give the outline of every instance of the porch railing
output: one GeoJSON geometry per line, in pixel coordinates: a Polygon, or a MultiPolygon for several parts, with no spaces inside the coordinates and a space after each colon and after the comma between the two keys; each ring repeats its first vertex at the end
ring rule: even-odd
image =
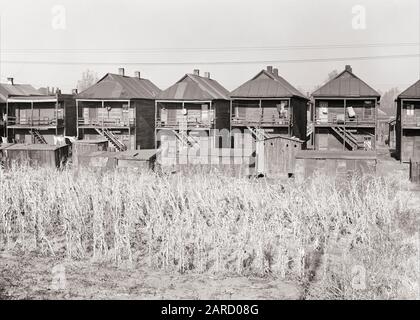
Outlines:
{"type": "Polygon", "coordinates": [[[115,118],[110,119],[106,118],[80,118],[79,117],[78,122],[79,127],[87,126],[88,127],[135,127],[136,125],[136,119],[134,118],[127,119],[115,118]]]}
{"type": "Polygon", "coordinates": [[[329,115],[325,115],[325,117],[320,117],[318,114],[315,118],[315,122],[318,124],[335,124],[362,125],[375,125],[375,120],[374,116],[366,117],[357,115],[353,117],[349,117],[348,115],[342,114],[327,114],[329,115]]]}
{"type": "Polygon", "coordinates": [[[61,119],[45,117],[40,119],[26,118],[20,118],[8,116],[7,119],[7,125],[10,126],[28,126],[32,127],[53,126],[60,126],[64,125],[64,119],[61,119]]]}
{"type": "Polygon", "coordinates": [[[179,120],[163,120],[158,118],[156,121],[156,127],[159,128],[177,128],[181,127],[198,128],[210,128],[214,125],[215,121],[203,121],[199,119],[193,119],[185,121],[179,120]]]}
{"type": "Polygon", "coordinates": [[[414,117],[403,117],[403,121],[402,122],[404,126],[419,127],[420,127],[420,117],[418,117],[412,116],[414,117]]]}
{"type": "Polygon", "coordinates": [[[238,117],[236,116],[232,118],[232,124],[241,125],[254,125],[256,124],[265,126],[274,125],[290,125],[290,121],[291,122],[289,118],[282,118],[274,116],[264,116],[264,115],[260,117],[252,117],[248,116],[242,117],[238,117]]]}

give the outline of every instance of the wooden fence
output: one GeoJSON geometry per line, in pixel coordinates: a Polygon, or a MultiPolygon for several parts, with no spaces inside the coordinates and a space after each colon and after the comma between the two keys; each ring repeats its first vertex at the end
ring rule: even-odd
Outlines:
{"type": "Polygon", "coordinates": [[[413,160],[413,158],[410,162],[410,181],[414,183],[420,184],[420,160],[413,160]]]}

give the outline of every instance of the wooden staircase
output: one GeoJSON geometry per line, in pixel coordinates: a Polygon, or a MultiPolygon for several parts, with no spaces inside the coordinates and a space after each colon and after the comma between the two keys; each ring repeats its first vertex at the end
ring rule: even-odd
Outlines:
{"type": "Polygon", "coordinates": [[[254,127],[250,127],[248,126],[247,128],[252,134],[256,139],[257,140],[262,140],[271,138],[271,136],[262,129],[259,129],[254,127]]]}
{"type": "Polygon", "coordinates": [[[314,131],[314,127],[313,124],[308,124],[307,129],[306,136],[307,138],[311,136],[314,131]]]}
{"type": "Polygon", "coordinates": [[[43,136],[39,131],[40,130],[34,129],[33,128],[30,132],[33,137],[34,137],[35,141],[39,143],[40,144],[47,144],[47,142],[43,136]]]}
{"type": "Polygon", "coordinates": [[[179,131],[173,130],[173,132],[177,138],[182,144],[183,146],[188,147],[194,147],[199,146],[199,144],[196,139],[195,139],[191,136],[185,131],[179,131]]]}
{"type": "Polygon", "coordinates": [[[365,149],[365,146],[364,141],[359,141],[355,135],[352,132],[348,131],[344,131],[346,130],[342,127],[332,127],[333,131],[343,140],[343,142],[350,146],[352,150],[361,150],[365,149]]]}
{"type": "Polygon", "coordinates": [[[96,130],[100,135],[104,137],[119,151],[125,151],[127,150],[127,146],[125,144],[118,140],[118,139],[112,132],[107,129],[104,129],[96,128],[96,130]]]}

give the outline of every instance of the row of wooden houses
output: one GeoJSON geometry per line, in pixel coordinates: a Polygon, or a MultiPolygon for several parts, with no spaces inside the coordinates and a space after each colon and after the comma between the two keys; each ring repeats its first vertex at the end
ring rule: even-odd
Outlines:
{"type": "MultiPolygon", "coordinates": [[[[230,92],[206,72],[201,76],[199,70],[185,75],[171,87],[162,91],[148,79],[143,79],[138,71],[132,76],[126,75],[122,67],[117,74],[109,73],[88,89],[80,93],[62,94],[59,89],[42,92],[29,85],[14,84],[11,78],[9,84],[0,84],[0,133],[3,143],[28,143],[55,144],[57,137],[70,136],[85,140],[107,139],[113,150],[121,151],[158,148],[161,142],[173,138],[188,146],[194,146],[205,138],[215,148],[240,148],[243,142],[240,137],[247,130],[256,140],[283,136],[303,141],[303,148],[325,151],[375,151],[378,138],[378,118],[380,94],[353,73],[351,66],[346,66],[342,72],[315,91],[310,97],[303,94],[280,75],[278,69],[270,66],[236,89],[230,92]]],[[[405,162],[414,157],[420,157],[420,80],[402,93],[397,99],[396,130],[396,147],[399,158],[405,162]]]]}

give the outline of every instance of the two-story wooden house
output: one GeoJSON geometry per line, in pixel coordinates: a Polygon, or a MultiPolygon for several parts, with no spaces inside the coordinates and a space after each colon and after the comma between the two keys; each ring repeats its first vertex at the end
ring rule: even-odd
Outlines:
{"type": "Polygon", "coordinates": [[[410,159],[420,160],[420,80],[404,91],[398,96],[396,101],[397,105],[396,130],[396,154],[400,161],[409,163],[410,159]]]}
{"type": "Polygon", "coordinates": [[[376,146],[377,107],[380,99],[380,94],[359,78],[352,71],[351,66],[347,65],[344,71],[322,86],[312,94],[314,101],[313,115],[314,123],[314,146],[316,150],[367,150],[365,151],[375,150],[376,146]]]}
{"type": "Polygon", "coordinates": [[[306,142],[307,128],[307,111],[309,99],[278,74],[278,69],[268,65],[267,70],[262,70],[255,76],[230,93],[231,101],[231,130],[233,134],[239,131],[242,135],[247,129],[257,138],[261,139],[281,136],[286,137],[294,137],[306,142]]]}
{"type": "Polygon", "coordinates": [[[141,77],[139,72],[135,72],[135,77],[126,76],[123,68],[120,68],[118,74],[108,73],[94,85],[79,94],[76,98],[78,119],[77,124],[77,130],[78,138],[82,139],[93,140],[106,138],[110,143],[110,148],[119,151],[155,148],[155,99],[160,89],[149,80],[141,77]]]}
{"type": "Polygon", "coordinates": [[[200,76],[200,72],[196,69],[193,74],[186,74],[178,81],[173,85],[159,94],[156,103],[156,131],[157,145],[169,136],[174,137],[178,140],[181,146],[191,147],[199,145],[203,139],[207,139],[209,147],[223,147],[224,141],[230,146],[229,129],[229,92],[219,83],[210,77],[210,73],[206,72],[204,76],[200,76]]]}
{"type": "Polygon", "coordinates": [[[29,85],[21,85],[9,84],[7,85],[2,85],[2,91],[7,92],[5,124],[6,126],[6,135],[9,142],[24,143],[31,143],[52,144],[56,143],[54,137],[76,136],[76,113],[74,97],[72,94],[61,94],[60,89],[47,95],[41,93],[29,85]]]}

